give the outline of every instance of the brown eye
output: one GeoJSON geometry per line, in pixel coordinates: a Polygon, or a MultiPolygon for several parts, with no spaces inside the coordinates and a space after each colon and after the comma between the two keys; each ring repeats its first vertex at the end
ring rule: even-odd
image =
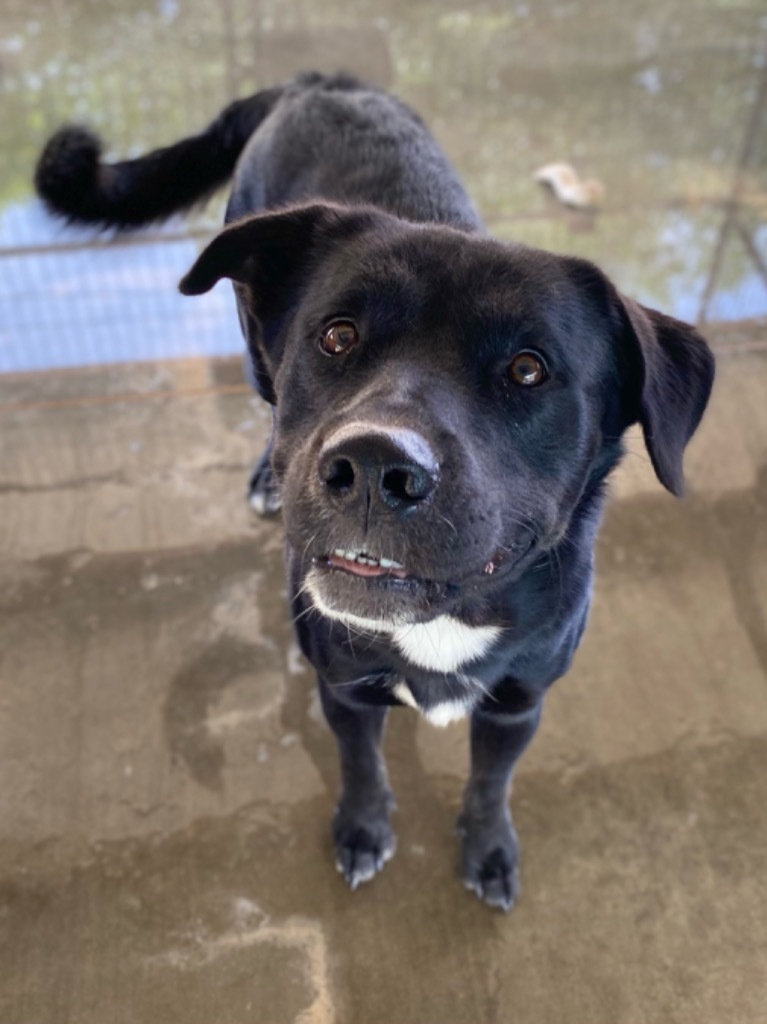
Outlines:
{"type": "Polygon", "coordinates": [[[544,382],[548,376],[547,370],[542,358],[537,353],[530,351],[523,351],[515,355],[508,367],[507,374],[514,383],[527,387],[534,387],[544,382]]]}
{"type": "Polygon", "coordinates": [[[334,324],[326,329],[320,341],[320,348],[323,353],[329,356],[341,355],[350,351],[356,344],[358,340],[358,333],[356,327],[350,322],[342,321],[334,324]]]}

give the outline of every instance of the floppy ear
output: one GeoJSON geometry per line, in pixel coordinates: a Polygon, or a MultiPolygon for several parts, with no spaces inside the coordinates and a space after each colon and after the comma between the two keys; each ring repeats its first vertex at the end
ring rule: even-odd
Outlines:
{"type": "Polygon", "coordinates": [[[698,426],[709,399],[714,377],[714,358],[706,342],[693,327],[657,311],[649,309],[626,297],[619,295],[626,328],[631,342],[636,346],[634,364],[640,366],[641,390],[637,417],[642,426],[646,445],[657,476],[663,485],[677,497],[683,493],[683,455],[685,447],[698,426]]]}
{"type": "Polygon", "coordinates": [[[252,288],[258,305],[264,305],[274,298],[273,291],[285,288],[310,258],[315,237],[342,217],[340,208],[324,204],[311,204],[246,217],[225,227],[202,252],[178,285],[183,295],[198,295],[207,292],[222,278],[228,278],[252,288]]]}
{"type": "Polygon", "coordinates": [[[312,203],[248,217],[227,226],[203,251],[178,286],[183,295],[198,295],[207,292],[223,277],[234,281],[242,328],[249,346],[258,390],[268,402],[275,403],[272,381],[281,356],[284,341],[282,328],[288,315],[298,302],[302,287],[322,259],[335,245],[371,226],[377,216],[374,211],[364,208],[349,208],[322,203],[312,203]]]}

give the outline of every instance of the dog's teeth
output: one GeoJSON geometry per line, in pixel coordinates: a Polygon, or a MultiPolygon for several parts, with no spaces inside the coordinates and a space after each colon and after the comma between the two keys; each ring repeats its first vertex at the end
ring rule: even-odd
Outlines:
{"type": "Polygon", "coordinates": [[[373,557],[364,552],[348,549],[334,549],[332,554],[336,557],[345,560],[368,566],[399,570],[403,568],[402,564],[392,559],[381,558],[379,559],[373,557]]]}

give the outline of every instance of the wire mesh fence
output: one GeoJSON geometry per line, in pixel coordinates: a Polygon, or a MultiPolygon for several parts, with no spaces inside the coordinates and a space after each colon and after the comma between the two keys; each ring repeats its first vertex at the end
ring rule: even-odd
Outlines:
{"type": "Polygon", "coordinates": [[[132,156],[200,130],[229,100],[311,68],[333,73],[342,68],[397,91],[424,114],[464,177],[492,231],[502,236],[594,258],[632,295],[691,320],[749,320],[767,316],[767,21],[760,3],[692,10],[684,1],[651,0],[629,19],[609,1],[507,5],[497,0],[466,10],[447,10],[435,0],[355,4],[354,15],[338,0],[319,5],[292,0],[6,0],[0,13],[0,82],[4,115],[0,122],[0,372],[240,351],[241,342],[228,283],[196,301],[183,300],[175,285],[221,220],[221,196],[205,209],[148,232],[116,236],[64,226],[50,218],[31,194],[32,169],[46,136],[64,122],[86,123],[103,136],[108,157],[132,156]],[[603,180],[607,195],[599,214],[565,211],[543,194],[533,178],[537,166],[563,158],[603,180]]]}

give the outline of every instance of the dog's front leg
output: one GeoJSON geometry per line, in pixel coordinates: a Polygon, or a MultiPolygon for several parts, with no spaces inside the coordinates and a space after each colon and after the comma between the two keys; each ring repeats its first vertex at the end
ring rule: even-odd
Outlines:
{"type": "Polygon", "coordinates": [[[280,511],[281,505],[281,497],[278,483],[274,474],[271,463],[273,447],[273,429],[265,450],[253,469],[248,486],[248,499],[251,506],[258,514],[265,517],[273,515],[280,511]]]}
{"type": "Polygon", "coordinates": [[[336,865],[353,891],[360,883],[370,880],[395,853],[396,839],[390,824],[390,813],[394,806],[394,799],[390,788],[381,746],[387,711],[386,707],[360,705],[353,703],[320,678],[319,687],[325,716],[338,741],[341,765],[342,789],[333,822],[333,832],[336,854],[336,865]]]}
{"type": "Polygon", "coordinates": [[[484,705],[471,715],[471,775],[464,794],[463,807],[458,823],[462,844],[462,873],[465,884],[488,904],[508,910],[513,906],[519,891],[518,873],[519,847],[508,804],[511,777],[516,763],[534,735],[540,719],[541,701],[532,701],[526,706],[505,711],[504,705],[484,705]]]}

